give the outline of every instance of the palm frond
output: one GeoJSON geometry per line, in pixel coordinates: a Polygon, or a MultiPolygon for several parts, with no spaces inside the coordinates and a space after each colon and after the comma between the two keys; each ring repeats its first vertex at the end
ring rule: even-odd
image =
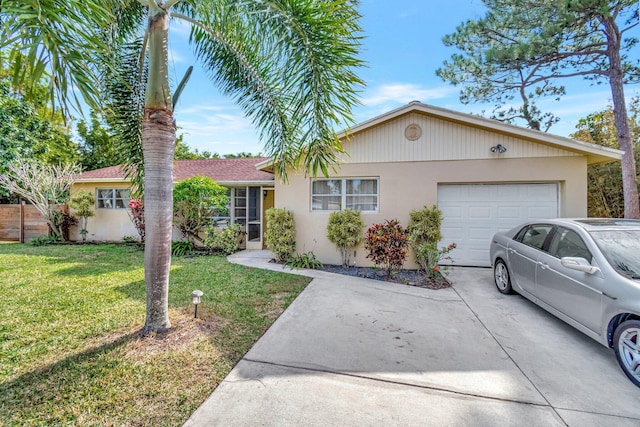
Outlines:
{"type": "Polygon", "coordinates": [[[30,82],[42,81],[45,76],[49,78],[48,96],[55,108],[56,101],[68,114],[71,107],[81,111],[80,95],[91,108],[99,109],[100,99],[99,88],[95,83],[98,79],[100,67],[100,58],[109,56],[109,45],[104,36],[105,31],[114,25],[114,10],[126,4],[127,0],[42,0],[35,2],[28,0],[2,1],[0,9],[0,49],[12,51],[11,56],[24,55],[24,63],[15,66],[26,66],[28,73],[20,73],[16,67],[14,84],[26,75],[30,75],[30,82]]]}
{"type": "Polygon", "coordinates": [[[253,1],[221,0],[204,0],[200,2],[179,4],[178,13],[194,24],[191,37],[197,57],[203,62],[211,78],[222,91],[233,98],[258,128],[267,155],[273,158],[277,173],[281,178],[286,179],[287,168],[298,168],[302,163],[306,171],[314,175],[328,173],[327,165],[335,164],[338,153],[342,150],[334,128],[351,124],[351,108],[357,101],[357,91],[363,83],[354,72],[362,64],[357,55],[360,44],[360,28],[357,23],[359,16],[353,1],[281,0],[253,1]]]}
{"type": "Polygon", "coordinates": [[[131,179],[136,194],[141,194],[143,189],[144,173],[142,146],[142,122],[144,103],[144,94],[147,78],[146,67],[140,67],[140,53],[143,43],[142,37],[133,41],[121,44],[117,47],[112,66],[104,76],[105,86],[104,90],[107,113],[107,121],[111,128],[127,177],[131,179]]]}

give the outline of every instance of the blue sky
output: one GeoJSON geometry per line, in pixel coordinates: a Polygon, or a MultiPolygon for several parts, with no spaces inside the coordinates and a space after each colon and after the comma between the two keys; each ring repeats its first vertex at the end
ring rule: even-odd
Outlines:
{"type": "MultiPolygon", "coordinates": [[[[441,41],[443,36],[454,31],[457,25],[467,19],[477,18],[483,15],[483,6],[479,0],[450,0],[446,2],[437,2],[430,0],[362,0],[360,7],[364,36],[361,57],[367,64],[358,74],[367,83],[361,97],[362,105],[355,108],[353,115],[357,124],[414,100],[437,106],[467,113],[491,112],[493,106],[476,104],[462,105],[458,99],[459,89],[444,82],[434,73],[456,50],[444,47],[441,41]]],[[[172,25],[170,37],[172,80],[179,81],[189,65],[194,65],[194,72],[178,103],[175,113],[179,133],[184,133],[184,142],[192,148],[224,154],[242,152],[258,153],[263,149],[251,123],[230,99],[220,94],[194,59],[188,46],[188,27],[181,25],[172,25]]],[[[611,99],[609,85],[591,85],[577,78],[567,82],[567,94],[560,101],[546,100],[538,104],[542,111],[551,111],[562,119],[549,132],[567,137],[574,130],[578,119],[606,107],[611,99]]],[[[626,88],[627,99],[640,93],[637,86],[626,88]]]]}

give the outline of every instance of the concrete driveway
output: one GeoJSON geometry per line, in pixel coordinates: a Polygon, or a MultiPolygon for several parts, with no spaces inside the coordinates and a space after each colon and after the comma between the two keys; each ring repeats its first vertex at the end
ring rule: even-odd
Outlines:
{"type": "MultiPolygon", "coordinates": [[[[301,426],[385,425],[484,426],[507,425],[530,426],[640,426],[640,389],[632,385],[618,368],[613,351],[601,346],[519,296],[504,296],[494,289],[491,269],[457,268],[450,271],[453,288],[435,291],[314,271],[303,272],[316,278],[310,284],[237,365],[200,408],[194,413],[184,426],[301,426]]],[[[283,267],[267,263],[263,252],[245,253],[234,256],[233,262],[279,270],[283,267]]]]}

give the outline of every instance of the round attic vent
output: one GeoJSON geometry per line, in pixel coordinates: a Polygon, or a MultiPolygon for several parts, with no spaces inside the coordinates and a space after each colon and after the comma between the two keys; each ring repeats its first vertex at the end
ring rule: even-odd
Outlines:
{"type": "Polygon", "coordinates": [[[420,138],[422,134],[422,130],[419,125],[415,124],[411,124],[406,127],[405,132],[405,136],[408,140],[413,141],[414,141],[420,138]]]}

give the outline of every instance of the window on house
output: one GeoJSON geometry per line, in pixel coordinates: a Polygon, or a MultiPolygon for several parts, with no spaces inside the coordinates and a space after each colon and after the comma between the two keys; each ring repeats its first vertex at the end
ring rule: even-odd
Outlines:
{"type": "Polygon", "coordinates": [[[98,188],[97,191],[96,201],[98,209],[127,209],[129,202],[131,199],[131,194],[130,189],[122,188],[116,188],[102,189],[98,188]]]}
{"type": "Polygon", "coordinates": [[[345,209],[362,211],[367,212],[375,212],[378,210],[379,198],[379,178],[342,178],[340,179],[317,179],[312,181],[312,210],[317,211],[337,211],[345,209]]]}
{"type": "Polygon", "coordinates": [[[246,188],[234,188],[234,213],[235,223],[245,226],[246,225],[247,203],[247,192],[246,188]]]}

